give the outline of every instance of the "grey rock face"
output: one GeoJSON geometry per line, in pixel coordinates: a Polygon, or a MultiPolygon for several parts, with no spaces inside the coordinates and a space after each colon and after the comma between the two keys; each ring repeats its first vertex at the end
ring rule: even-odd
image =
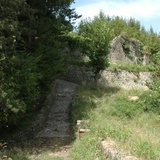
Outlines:
{"type": "Polygon", "coordinates": [[[148,88],[146,84],[148,82],[152,82],[152,76],[150,72],[139,72],[135,74],[134,72],[124,71],[119,71],[115,72],[104,70],[101,75],[100,79],[98,81],[98,86],[103,87],[101,88],[113,87],[117,87],[125,89],[139,89],[148,90],[148,88]]]}
{"type": "Polygon", "coordinates": [[[110,46],[111,47],[110,50],[109,59],[111,63],[123,62],[130,63],[136,63],[137,65],[139,57],[139,51],[138,53],[139,47],[139,42],[135,40],[130,39],[125,33],[122,34],[116,37],[111,41],[110,46]]]}

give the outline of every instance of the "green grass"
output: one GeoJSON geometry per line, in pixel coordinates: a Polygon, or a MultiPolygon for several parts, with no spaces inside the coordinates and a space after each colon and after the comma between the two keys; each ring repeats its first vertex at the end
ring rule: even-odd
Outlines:
{"type": "Polygon", "coordinates": [[[150,64],[145,66],[141,64],[129,63],[124,63],[126,62],[120,63],[120,62],[116,64],[111,64],[110,67],[107,68],[107,70],[109,70],[116,71],[114,70],[118,71],[120,70],[131,71],[135,71],[142,72],[145,71],[143,72],[147,71],[145,72],[149,71],[147,72],[151,71],[155,71],[156,70],[154,66],[150,64]]]}
{"type": "Polygon", "coordinates": [[[72,122],[75,126],[77,119],[89,119],[90,121],[89,128],[91,131],[83,136],[81,139],[76,140],[73,144],[71,151],[71,155],[72,159],[84,160],[94,160],[98,156],[98,160],[103,160],[104,158],[98,141],[99,137],[106,139],[106,138],[110,138],[116,141],[119,147],[127,152],[139,157],[144,160],[159,160],[160,154],[160,124],[159,115],[155,113],[150,111],[146,112],[142,104],[142,97],[143,93],[139,91],[129,91],[114,89],[102,90],[97,88],[91,87],[80,87],[77,92],[78,95],[72,107],[71,113],[72,117],[72,122]],[[128,95],[135,95],[140,96],[139,100],[134,102],[127,99],[128,95]],[[96,151],[98,155],[95,155],[96,151]]]}
{"type": "MultiPolygon", "coordinates": [[[[86,133],[80,139],[76,139],[73,136],[73,141],[69,140],[62,141],[56,140],[51,140],[47,139],[28,142],[23,142],[19,144],[14,144],[10,147],[10,143],[8,143],[9,151],[6,155],[14,160],[55,160],[107,160],[104,156],[102,148],[100,147],[99,138],[107,139],[108,138],[112,139],[117,142],[118,147],[129,153],[141,158],[143,160],[160,160],[160,116],[156,110],[152,108],[152,103],[144,103],[151,101],[152,97],[150,96],[149,92],[144,92],[135,90],[129,91],[123,90],[116,88],[100,89],[100,88],[85,86],[80,86],[77,91],[76,97],[71,107],[70,114],[70,121],[73,127],[74,133],[76,132],[76,124],[77,120],[90,120],[89,125],[85,126],[91,131],[86,133]],[[53,154],[56,149],[67,144],[71,144],[72,146],[70,150],[70,158],[67,159],[62,157],[58,157],[53,154]],[[135,95],[140,97],[138,101],[129,101],[127,96],[130,96],[135,95]]],[[[0,158],[3,156],[0,151],[0,158]]]]}

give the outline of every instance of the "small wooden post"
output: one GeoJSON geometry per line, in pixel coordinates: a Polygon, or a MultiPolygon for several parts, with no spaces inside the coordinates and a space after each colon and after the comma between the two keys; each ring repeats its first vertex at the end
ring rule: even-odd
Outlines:
{"type": "Polygon", "coordinates": [[[146,66],[147,64],[147,50],[145,48],[144,50],[143,54],[144,52],[143,59],[143,65],[146,66]]]}

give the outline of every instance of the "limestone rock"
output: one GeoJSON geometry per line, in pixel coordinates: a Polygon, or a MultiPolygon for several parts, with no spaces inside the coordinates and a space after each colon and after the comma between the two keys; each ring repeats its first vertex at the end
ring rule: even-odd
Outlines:
{"type": "Polygon", "coordinates": [[[139,42],[136,40],[134,40],[128,37],[126,33],[122,33],[122,34],[116,37],[111,41],[110,46],[111,47],[110,50],[109,59],[111,63],[123,62],[130,63],[138,63],[138,59],[139,55],[138,50],[139,46],[139,42]]]}
{"type": "Polygon", "coordinates": [[[135,74],[134,72],[124,71],[113,71],[115,72],[105,70],[101,73],[101,77],[98,80],[97,86],[104,88],[112,87],[116,87],[126,89],[137,89],[148,90],[148,88],[146,84],[148,81],[148,83],[152,82],[152,76],[150,72],[139,72],[135,74]]]}

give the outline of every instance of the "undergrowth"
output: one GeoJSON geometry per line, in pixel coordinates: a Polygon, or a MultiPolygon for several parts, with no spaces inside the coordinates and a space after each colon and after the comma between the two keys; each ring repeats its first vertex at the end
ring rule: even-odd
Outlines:
{"type": "MultiPolygon", "coordinates": [[[[155,97],[159,95],[147,91],[143,92],[144,91],[130,90],[128,91],[117,88],[100,89],[100,88],[85,86],[80,86],[77,90],[76,96],[71,107],[70,114],[71,119],[70,120],[72,126],[75,134],[76,130],[77,130],[76,125],[77,120],[89,120],[89,123],[86,127],[91,131],[84,134],[80,139],[76,139],[73,137],[71,145],[70,154],[70,160],[107,160],[100,145],[99,139],[112,139],[117,143],[117,147],[123,150],[127,153],[130,153],[135,156],[141,158],[141,160],[159,160],[160,154],[160,114],[158,105],[153,105],[154,102],[152,100],[154,94],[155,97]],[[136,101],[129,101],[127,96],[139,96],[139,99],[136,101]]],[[[10,146],[11,149],[7,155],[8,158],[12,158],[14,160],[30,160],[35,159],[40,160],[47,159],[45,160],[53,159],[57,160],[66,159],[52,155],[57,146],[63,146],[64,142],[61,145],[59,141],[44,140],[39,140],[35,142],[29,142],[26,144],[22,142],[23,145],[19,147],[15,146],[10,146]]],[[[0,158],[6,155],[0,153],[0,158]]],[[[3,152],[5,154],[5,147],[3,152]]]]}

